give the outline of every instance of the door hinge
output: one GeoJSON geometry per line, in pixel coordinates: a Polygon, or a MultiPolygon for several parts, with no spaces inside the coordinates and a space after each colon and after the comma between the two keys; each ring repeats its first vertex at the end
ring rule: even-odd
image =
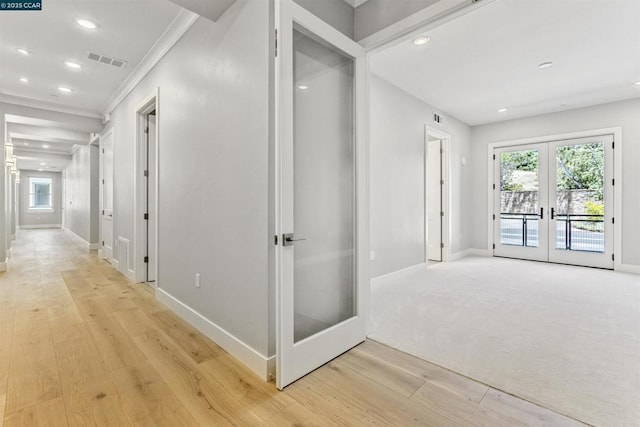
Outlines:
{"type": "Polygon", "coordinates": [[[146,213],[144,215],[144,220],[148,220],[149,219],[149,215],[150,214],[146,213]]]}
{"type": "Polygon", "coordinates": [[[494,221],[496,218],[494,213],[493,218],[494,221]]]}
{"type": "Polygon", "coordinates": [[[440,183],[440,185],[444,185],[444,180],[441,180],[440,183]]]}
{"type": "Polygon", "coordinates": [[[441,217],[444,217],[444,211],[441,211],[440,214],[441,217]]]}
{"type": "Polygon", "coordinates": [[[274,245],[278,245],[278,236],[276,235],[274,235],[274,245]]]}
{"type": "Polygon", "coordinates": [[[492,246],[495,251],[496,246],[495,244],[495,242],[492,246]]]}
{"type": "Polygon", "coordinates": [[[147,133],[148,135],[149,131],[149,127],[145,127],[144,132],[145,133],[147,133]]]}
{"type": "Polygon", "coordinates": [[[613,253],[611,257],[612,261],[615,261],[615,258],[613,253]]]}
{"type": "Polygon", "coordinates": [[[493,160],[496,160],[496,156],[497,155],[493,154],[493,160]]]}
{"type": "Polygon", "coordinates": [[[106,214],[105,213],[104,209],[103,211],[102,209],[102,215],[106,214]]]}
{"type": "Polygon", "coordinates": [[[441,148],[440,151],[441,154],[444,154],[444,149],[441,148]]]}
{"type": "Polygon", "coordinates": [[[441,243],[440,245],[440,249],[441,247],[443,250],[444,246],[444,243],[441,243]]]}
{"type": "Polygon", "coordinates": [[[612,149],[615,149],[615,141],[612,141],[612,149]]]}
{"type": "Polygon", "coordinates": [[[102,151],[103,155],[105,152],[105,150],[103,148],[102,151]]]}
{"type": "Polygon", "coordinates": [[[616,218],[612,217],[612,224],[615,224],[615,219],[616,218]]]}
{"type": "Polygon", "coordinates": [[[497,189],[496,188],[495,184],[492,185],[493,190],[497,189]]]}
{"type": "Polygon", "coordinates": [[[144,177],[148,177],[149,176],[149,172],[150,171],[146,170],[144,172],[144,177]]]}
{"type": "Polygon", "coordinates": [[[105,244],[105,242],[104,241],[101,242],[102,244],[103,247],[105,244]]]}
{"type": "Polygon", "coordinates": [[[149,258],[150,257],[146,256],[144,258],[144,263],[148,263],[149,262],[149,258]]]}
{"type": "Polygon", "coordinates": [[[103,178],[102,180],[102,184],[104,185],[105,184],[105,180],[103,178]]]}
{"type": "Polygon", "coordinates": [[[612,179],[612,186],[615,186],[615,179],[612,179]]]}
{"type": "Polygon", "coordinates": [[[279,56],[278,55],[278,31],[279,30],[275,29],[275,35],[274,39],[275,45],[274,43],[275,53],[275,57],[279,56]]]}

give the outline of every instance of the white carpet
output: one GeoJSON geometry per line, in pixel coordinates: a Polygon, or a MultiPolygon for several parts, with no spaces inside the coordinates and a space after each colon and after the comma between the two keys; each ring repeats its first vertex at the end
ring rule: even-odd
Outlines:
{"type": "Polygon", "coordinates": [[[494,258],[470,257],[456,262],[429,267],[427,271],[414,272],[400,279],[379,281],[372,286],[372,338],[512,394],[592,425],[601,426],[640,426],[640,276],[587,268],[494,258]]]}

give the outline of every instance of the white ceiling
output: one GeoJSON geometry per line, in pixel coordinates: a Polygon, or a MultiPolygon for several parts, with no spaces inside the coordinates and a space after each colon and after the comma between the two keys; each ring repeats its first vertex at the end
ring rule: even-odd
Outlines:
{"type": "MultiPolygon", "coordinates": [[[[99,117],[110,99],[180,13],[182,8],[165,0],[46,0],[42,12],[13,12],[0,14],[0,95],[5,101],[25,105],[36,101],[35,105],[62,111],[78,111],[85,115],[99,117]],[[118,68],[88,59],[89,52],[126,61],[126,67],[118,68]],[[94,30],[87,30],[76,23],[75,18],[91,19],[98,27],[94,30]],[[73,61],[83,65],[79,71],[65,67],[65,61],[73,61]],[[58,91],[58,86],[65,86],[74,90],[69,95],[58,91]],[[23,47],[32,53],[28,57],[15,50],[23,47]],[[28,85],[19,81],[20,76],[29,78],[28,85]]],[[[97,131],[95,122],[89,126],[77,124],[90,121],[54,121],[23,115],[5,114],[7,133],[14,146],[18,169],[59,171],[65,168],[77,147],[89,144],[91,132],[97,131]]]]}
{"type": "Polygon", "coordinates": [[[114,93],[183,8],[164,0],[45,0],[42,11],[0,13],[0,93],[49,102],[59,105],[99,113],[114,93]],[[89,52],[127,61],[127,65],[121,69],[86,58],[89,52]],[[85,18],[94,21],[99,27],[94,30],[87,30],[76,23],[74,18],[85,18]],[[71,70],[63,62],[72,60],[84,66],[81,70],[71,70]],[[63,94],[56,89],[60,84],[73,90],[72,94],[63,94]],[[25,48],[33,53],[29,56],[24,56],[17,52],[16,48],[25,48]],[[19,77],[29,78],[29,84],[20,83],[19,77]]]}
{"type": "Polygon", "coordinates": [[[640,0],[501,0],[487,5],[425,33],[431,37],[431,43],[417,47],[409,39],[372,56],[371,70],[393,84],[441,110],[471,125],[475,125],[640,97],[640,87],[633,84],[640,79],[640,0]],[[554,62],[551,68],[539,70],[538,65],[546,61],[554,62]],[[499,108],[508,108],[508,112],[498,113],[499,108]]]}

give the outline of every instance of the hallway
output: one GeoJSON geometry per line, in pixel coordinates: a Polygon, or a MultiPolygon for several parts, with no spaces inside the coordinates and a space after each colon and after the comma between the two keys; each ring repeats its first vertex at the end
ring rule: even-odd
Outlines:
{"type": "Polygon", "coordinates": [[[280,392],[270,383],[265,383],[221,349],[155,301],[149,288],[131,284],[107,264],[85,252],[62,230],[19,231],[9,271],[0,275],[0,426],[133,425],[200,426],[237,425],[402,425],[457,426],[574,425],[578,423],[452,372],[371,341],[366,342],[280,392]]]}

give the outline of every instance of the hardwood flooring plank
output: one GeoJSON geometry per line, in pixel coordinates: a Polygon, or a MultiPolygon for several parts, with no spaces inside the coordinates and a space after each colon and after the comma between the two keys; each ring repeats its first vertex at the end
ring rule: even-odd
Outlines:
{"type": "Polygon", "coordinates": [[[110,317],[106,319],[98,317],[93,320],[87,322],[88,329],[103,361],[104,365],[108,371],[112,371],[144,361],[145,357],[127,333],[117,321],[116,319],[110,317]]]}
{"type": "Polygon", "coordinates": [[[226,353],[222,348],[212,342],[187,323],[172,313],[167,310],[154,312],[150,316],[151,320],[177,344],[197,363],[201,363],[226,353]]]}
{"type": "Polygon", "coordinates": [[[63,395],[68,419],[70,426],[127,426],[132,425],[124,410],[122,402],[118,393],[108,377],[95,377],[90,381],[71,387],[64,387],[63,395]]]}
{"type": "Polygon", "coordinates": [[[550,426],[565,427],[577,427],[587,425],[573,419],[521,399],[498,390],[491,388],[490,389],[480,403],[481,407],[489,409],[514,420],[521,420],[525,422],[527,426],[536,427],[550,426]]]}
{"type": "Polygon", "coordinates": [[[427,381],[446,390],[459,395],[477,403],[481,400],[489,388],[488,386],[429,362],[420,359],[387,346],[371,340],[367,340],[356,348],[355,351],[361,351],[385,361],[427,381]]]}
{"type": "Polygon", "coordinates": [[[67,419],[63,400],[60,396],[52,399],[27,407],[5,417],[4,423],[4,427],[64,427],[69,425],[67,419]]]}

